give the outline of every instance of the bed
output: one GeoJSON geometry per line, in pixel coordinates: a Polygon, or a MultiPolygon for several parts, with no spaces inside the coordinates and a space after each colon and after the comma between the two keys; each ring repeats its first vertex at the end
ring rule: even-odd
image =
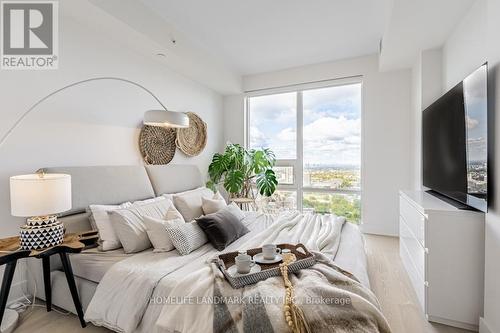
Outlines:
{"type": "MultiPolygon", "coordinates": [[[[93,249],[87,250],[79,254],[72,255],[71,260],[80,297],[87,319],[98,325],[104,326],[119,332],[149,332],[153,331],[164,332],[185,331],[168,322],[173,320],[165,310],[165,306],[154,306],[146,304],[143,310],[137,312],[135,322],[124,324],[116,324],[113,320],[101,319],[107,316],[113,318],[123,316],[112,302],[134,303],[119,297],[107,301],[100,295],[105,285],[110,284],[106,288],[112,289],[110,282],[106,282],[114,274],[120,274],[120,269],[125,269],[134,264],[144,268],[162,260],[165,264],[160,267],[177,267],[171,271],[158,274],[158,279],[144,282],[151,285],[150,300],[165,294],[167,289],[171,295],[178,291],[171,287],[174,281],[181,280],[197,269],[207,266],[208,260],[218,252],[208,243],[192,253],[190,258],[179,258],[175,250],[159,256],[147,250],[137,254],[125,254],[122,249],[104,252],[93,249]]],[[[169,166],[114,166],[46,168],[46,172],[71,174],[73,187],[73,209],[61,218],[68,232],[82,231],[91,229],[85,208],[92,204],[113,204],[150,198],[166,193],[174,193],[193,189],[203,185],[201,174],[196,166],[184,165],[173,165],[169,166]]],[[[363,238],[357,226],[350,223],[342,223],[334,252],[327,253],[328,259],[333,260],[338,267],[353,274],[364,288],[369,288],[363,238]]],[[[74,309],[60,264],[57,260],[51,261],[52,299],[53,304],[75,313],[74,309]]],[[[237,249],[245,244],[252,244],[250,240],[257,235],[261,235],[273,222],[275,217],[249,212],[245,218],[247,225],[252,226],[251,232],[232,244],[232,248],[237,249]]],[[[38,298],[46,299],[41,287],[43,283],[39,261],[28,261],[28,268],[31,278],[28,282],[29,291],[38,298]]],[[[135,282],[125,282],[119,286],[120,290],[133,290],[135,282]]],[[[184,318],[187,323],[193,319],[184,318]]],[[[384,326],[380,331],[387,331],[384,326]]],[[[373,306],[378,308],[378,303],[373,306]]],[[[131,291],[131,297],[135,297],[131,291]]]]}

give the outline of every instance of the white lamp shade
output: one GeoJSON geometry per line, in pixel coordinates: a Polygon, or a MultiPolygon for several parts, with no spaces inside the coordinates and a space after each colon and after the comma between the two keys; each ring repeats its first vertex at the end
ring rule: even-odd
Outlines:
{"type": "Polygon", "coordinates": [[[165,110],[152,110],[145,112],[143,121],[144,125],[157,126],[163,127],[184,128],[189,127],[189,120],[188,116],[184,113],[180,112],[176,112],[165,110]]]}
{"type": "Polygon", "coordinates": [[[71,188],[71,176],[64,174],[30,174],[11,177],[10,182],[11,214],[14,216],[24,217],[45,216],[60,213],[71,209],[72,205],[71,188]]]}

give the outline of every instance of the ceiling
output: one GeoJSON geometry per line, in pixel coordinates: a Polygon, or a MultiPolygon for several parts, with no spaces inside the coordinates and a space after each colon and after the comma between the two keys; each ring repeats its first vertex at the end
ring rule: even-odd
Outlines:
{"type": "Polygon", "coordinates": [[[250,1],[218,0],[203,1],[197,0],[140,0],[185,36],[205,50],[220,59],[239,75],[252,74],[376,53],[384,30],[388,12],[388,0],[316,0],[312,1],[296,0],[254,0],[250,1]]]}
{"type": "Polygon", "coordinates": [[[224,95],[237,93],[241,92],[241,75],[230,69],[223,60],[214,56],[193,42],[173,25],[161,17],[153,10],[140,1],[136,0],[82,0],[65,3],[64,10],[76,20],[88,25],[104,34],[108,34],[111,38],[144,55],[154,61],[175,71],[224,95]]]}
{"type": "Polygon", "coordinates": [[[350,58],[379,53],[382,39],[382,50],[379,58],[380,70],[392,70],[412,67],[422,50],[440,47],[476,0],[253,0],[249,1],[221,0],[87,0],[96,10],[86,7],[83,0],[75,2],[74,16],[92,26],[103,26],[99,31],[107,32],[127,45],[186,76],[225,95],[241,92],[243,76],[312,64],[350,58]],[[84,14],[83,7],[91,14],[84,14]],[[165,56],[157,57],[158,52],[165,56]]]}

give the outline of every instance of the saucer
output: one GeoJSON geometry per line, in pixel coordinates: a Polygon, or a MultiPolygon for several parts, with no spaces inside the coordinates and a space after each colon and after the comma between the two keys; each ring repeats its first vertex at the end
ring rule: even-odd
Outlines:
{"type": "Polygon", "coordinates": [[[276,254],[275,258],[273,259],[264,259],[263,254],[264,253],[259,253],[253,256],[253,260],[258,263],[265,264],[271,264],[276,263],[282,261],[282,257],[281,254],[276,254]]]}
{"type": "Polygon", "coordinates": [[[255,264],[251,269],[249,273],[238,273],[237,270],[237,266],[235,265],[232,266],[227,269],[227,273],[232,277],[237,277],[244,276],[250,274],[256,273],[261,271],[261,267],[257,264],[255,264]]]}

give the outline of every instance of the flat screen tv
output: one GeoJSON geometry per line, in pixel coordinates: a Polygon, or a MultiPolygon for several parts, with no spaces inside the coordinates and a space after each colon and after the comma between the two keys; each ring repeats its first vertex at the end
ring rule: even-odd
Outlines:
{"type": "Polygon", "coordinates": [[[487,64],[484,64],[427,108],[423,113],[422,145],[423,155],[423,185],[436,193],[478,210],[486,212],[488,197],[488,154],[487,143],[488,133],[487,82],[487,64]]]}

